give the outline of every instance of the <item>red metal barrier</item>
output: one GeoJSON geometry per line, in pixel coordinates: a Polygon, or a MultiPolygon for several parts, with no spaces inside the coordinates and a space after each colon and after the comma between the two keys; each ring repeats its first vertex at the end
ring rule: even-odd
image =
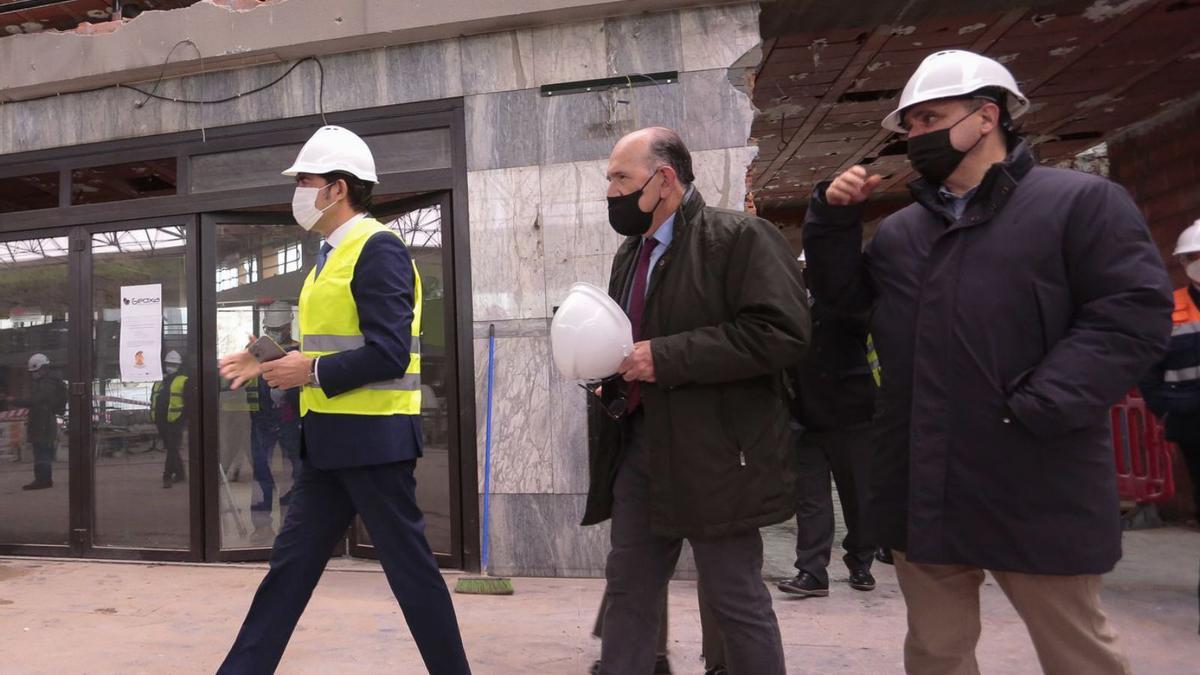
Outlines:
{"type": "Polygon", "coordinates": [[[1176,450],[1175,445],[1166,440],[1164,426],[1149,410],[1142,398],[1131,394],[1110,410],[1113,444],[1115,454],[1119,495],[1121,499],[1141,503],[1154,503],[1169,500],[1174,494],[1175,489],[1172,472],[1172,455],[1176,450]]]}

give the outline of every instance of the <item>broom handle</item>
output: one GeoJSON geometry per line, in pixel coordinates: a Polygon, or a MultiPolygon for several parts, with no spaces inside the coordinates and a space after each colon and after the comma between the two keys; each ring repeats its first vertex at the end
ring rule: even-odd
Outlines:
{"type": "Polygon", "coordinates": [[[483,574],[487,574],[489,566],[490,481],[493,408],[494,359],[495,349],[495,324],[489,324],[488,339],[487,405],[486,414],[484,485],[484,491],[481,558],[483,574]]]}

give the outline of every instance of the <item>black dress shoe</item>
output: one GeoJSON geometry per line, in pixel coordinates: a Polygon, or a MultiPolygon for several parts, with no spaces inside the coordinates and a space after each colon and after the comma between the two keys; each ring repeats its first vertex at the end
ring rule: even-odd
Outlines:
{"type": "Polygon", "coordinates": [[[828,583],[822,583],[813,575],[805,571],[801,571],[793,578],[779,582],[777,586],[783,592],[804,597],[824,597],[829,595],[828,583]]]}
{"type": "Polygon", "coordinates": [[[875,559],[880,562],[885,564],[894,565],[893,555],[891,549],[881,547],[877,547],[875,553],[875,559]]]}
{"type": "Polygon", "coordinates": [[[875,589],[876,581],[868,569],[851,570],[849,580],[849,584],[851,588],[861,591],[870,591],[875,589]]]}
{"type": "Polygon", "coordinates": [[[22,485],[22,490],[38,490],[50,488],[53,486],[52,480],[35,480],[32,482],[23,486],[22,485]]]}

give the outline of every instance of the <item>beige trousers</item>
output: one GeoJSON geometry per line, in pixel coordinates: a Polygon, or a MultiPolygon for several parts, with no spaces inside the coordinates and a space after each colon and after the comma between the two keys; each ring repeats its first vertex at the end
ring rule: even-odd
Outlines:
{"type": "MultiPolygon", "coordinates": [[[[1101,579],[1098,575],[1059,576],[990,571],[1026,625],[1043,671],[1048,675],[1131,675],[1129,664],[1119,647],[1117,634],[1101,609],[1099,598],[1101,579]]],[[[980,675],[975,650],[981,631],[979,590],[985,578],[985,570],[970,566],[909,563],[901,551],[893,551],[897,576],[907,607],[908,631],[904,647],[905,670],[911,675],[980,675]]]]}

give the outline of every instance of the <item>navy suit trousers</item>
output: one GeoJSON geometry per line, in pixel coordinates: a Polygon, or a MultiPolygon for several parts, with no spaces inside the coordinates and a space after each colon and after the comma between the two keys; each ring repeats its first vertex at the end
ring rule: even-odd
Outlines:
{"type": "Polygon", "coordinates": [[[379,465],[318,471],[307,462],[293,488],[289,511],[270,555],[269,571],[259,587],[238,636],[218,673],[226,675],[261,675],[273,673],[337,542],[344,536],[355,514],[360,515],[377,551],[390,587],[397,599],[428,671],[435,675],[457,675],[470,673],[450,595],[424,534],[424,520],[415,498],[414,460],[379,465]]]}

